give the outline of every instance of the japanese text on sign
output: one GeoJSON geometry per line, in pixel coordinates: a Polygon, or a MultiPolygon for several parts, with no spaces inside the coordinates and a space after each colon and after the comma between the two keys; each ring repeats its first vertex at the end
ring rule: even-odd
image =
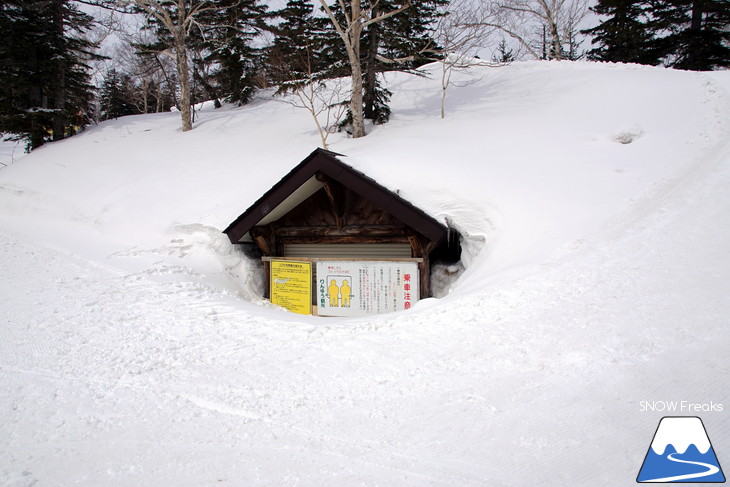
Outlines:
{"type": "Polygon", "coordinates": [[[318,261],[316,269],[318,313],[323,316],[355,316],[390,312],[408,309],[419,299],[419,273],[417,263],[408,261],[318,261]]]}
{"type": "Polygon", "coordinates": [[[312,280],[312,268],[311,263],[307,262],[283,261],[272,260],[270,264],[271,266],[270,280],[271,302],[281,306],[295,313],[304,314],[311,314],[312,280]]]}

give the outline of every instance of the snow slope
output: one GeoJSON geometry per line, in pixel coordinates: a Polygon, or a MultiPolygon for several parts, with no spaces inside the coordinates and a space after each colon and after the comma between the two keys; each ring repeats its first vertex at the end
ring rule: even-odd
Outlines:
{"type": "Polygon", "coordinates": [[[640,401],[680,400],[725,404],[724,410],[701,413],[721,464],[730,462],[729,280],[730,72],[692,73],[629,65],[527,62],[499,69],[473,68],[447,93],[447,119],[439,119],[438,66],[430,80],[396,73],[386,78],[393,95],[393,120],[358,141],[335,135],[332,150],[349,156],[344,160],[462,232],[466,270],[444,298],[423,300],[410,312],[355,319],[301,317],[275,308],[260,300],[259,267],[230,245],[220,231],[314,148],[318,140],[307,114],[265,96],[245,108],[203,109],[194,131],[181,134],[177,114],[136,116],[103,123],[72,139],[46,146],[0,170],[0,411],[0,485],[121,485],[125,486],[380,485],[416,486],[609,485],[633,483],[662,412],[641,412],[640,401]]]}

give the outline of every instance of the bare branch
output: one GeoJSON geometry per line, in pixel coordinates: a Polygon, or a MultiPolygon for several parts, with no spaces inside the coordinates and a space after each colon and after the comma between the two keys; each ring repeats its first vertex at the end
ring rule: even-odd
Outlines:
{"type": "MultiPolygon", "coordinates": [[[[334,14],[329,6],[325,0],[319,0],[323,8],[327,14],[334,27],[336,31],[340,36],[349,48],[350,44],[348,35],[340,24],[337,20],[334,14]]],[[[350,22],[346,15],[346,20],[349,26],[350,22]]],[[[338,0],[342,4],[342,0],[338,0]]]]}
{"type": "MultiPolygon", "coordinates": [[[[410,0],[406,0],[406,3],[398,9],[392,11],[371,19],[363,23],[363,27],[376,23],[391,17],[405,10],[411,6],[410,0]]],[[[372,12],[372,7],[371,10],[372,12]]]]}
{"type": "Polygon", "coordinates": [[[127,14],[131,14],[135,13],[133,9],[124,8],[129,2],[122,2],[115,0],[74,0],[78,3],[101,8],[115,12],[127,14]]]}
{"type": "Polygon", "coordinates": [[[539,18],[546,19],[544,15],[536,10],[524,7],[521,7],[513,5],[503,4],[505,5],[499,5],[500,9],[508,10],[512,11],[517,12],[527,13],[535,16],[539,18]]]}

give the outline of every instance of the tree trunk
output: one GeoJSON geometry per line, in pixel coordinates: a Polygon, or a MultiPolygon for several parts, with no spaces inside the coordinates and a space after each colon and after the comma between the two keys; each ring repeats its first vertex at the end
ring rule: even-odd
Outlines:
{"type": "Polygon", "coordinates": [[[150,90],[149,81],[145,79],[143,82],[142,86],[143,98],[143,113],[146,113],[145,114],[149,113],[148,101],[149,91],[150,90]]]}
{"type": "MultiPolygon", "coordinates": [[[[31,77],[36,81],[31,81],[28,90],[28,106],[32,108],[47,108],[44,103],[44,98],[40,84],[40,78],[37,74],[39,70],[38,49],[36,46],[29,46],[27,52],[26,61],[27,71],[35,75],[31,77]]],[[[30,138],[30,148],[32,150],[43,145],[45,133],[39,119],[37,112],[31,112],[29,115],[31,125],[29,134],[30,138]]]]}
{"type": "Polygon", "coordinates": [[[155,113],[158,113],[162,111],[163,105],[163,98],[164,94],[162,91],[162,84],[160,83],[161,84],[157,84],[157,91],[156,100],[155,113]]]}
{"type": "Polygon", "coordinates": [[[691,31],[700,31],[702,28],[702,22],[704,10],[704,2],[700,0],[694,0],[692,3],[692,12],[691,31]]]}
{"type": "MultiPolygon", "coordinates": [[[[364,117],[373,120],[375,119],[375,98],[377,79],[377,74],[376,57],[379,45],[379,28],[378,24],[372,24],[368,30],[368,50],[366,60],[365,85],[365,91],[363,96],[364,108],[364,117]]],[[[377,17],[378,11],[373,11],[373,17],[377,17]]]]}
{"type": "Polygon", "coordinates": [[[363,27],[360,20],[361,12],[361,7],[360,0],[352,0],[351,4],[352,6],[351,13],[353,21],[348,33],[349,37],[348,56],[351,67],[352,81],[352,94],[350,102],[350,109],[352,116],[353,132],[352,134],[353,138],[365,137],[363,102],[363,78],[360,57],[360,41],[363,27]]]}
{"type": "Polygon", "coordinates": [[[448,53],[442,61],[442,72],[441,85],[442,89],[441,98],[441,107],[440,111],[441,119],[445,119],[445,103],[447,91],[450,81],[451,71],[451,67],[447,66],[448,58],[448,53]]]}
{"type": "Polygon", "coordinates": [[[702,47],[701,34],[702,36],[702,24],[704,9],[702,0],[694,0],[692,3],[692,11],[691,22],[688,34],[689,36],[687,51],[686,64],[688,68],[693,70],[698,69],[702,69],[702,60],[700,59],[702,47]]]}
{"type": "Polygon", "coordinates": [[[180,86],[180,96],[179,109],[181,114],[182,128],[182,132],[192,130],[192,123],[191,100],[187,53],[185,39],[185,35],[182,27],[178,27],[174,34],[177,68],[180,86]]]}
{"type": "Polygon", "coordinates": [[[553,8],[546,3],[542,2],[545,14],[545,19],[548,25],[551,44],[551,52],[549,55],[549,59],[562,60],[562,46],[557,18],[559,11],[553,8]]]}
{"type": "MultiPolygon", "coordinates": [[[[350,0],[350,10],[349,17],[345,11],[346,25],[342,25],[329,7],[326,0],[319,0],[339,35],[345,44],[351,69],[352,89],[350,104],[350,110],[352,117],[353,130],[352,134],[353,138],[365,137],[363,101],[363,76],[360,55],[360,41],[364,27],[374,24],[399,13],[409,6],[408,2],[400,8],[378,16],[369,15],[368,18],[363,17],[361,0],[350,0]]],[[[346,12],[345,0],[340,0],[339,4],[346,12]]]]}
{"type": "Polygon", "coordinates": [[[55,74],[53,94],[54,103],[53,106],[54,111],[53,120],[53,133],[52,140],[56,141],[64,139],[66,122],[65,117],[66,87],[65,78],[66,71],[65,66],[64,27],[63,8],[64,10],[64,0],[53,0],[53,26],[55,41],[55,48],[60,51],[64,51],[63,55],[59,52],[55,53],[55,74]]]}
{"type": "Polygon", "coordinates": [[[358,62],[351,62],[352,72],[352,94],[350,102],[350,108],[352,116],[353,132],[352,134],[353,138],[359,138],[365,136],[363,102],[363,79],[361,67],[358,58],[358,62]]]}
{"type": "Polygon", "coordinates": [[[562,47],[558,27],[555,21],[551,20],[550,25],[552,40],[552,47],[553,53],[552,58],[556,60],[562,60],[562,47]]]}

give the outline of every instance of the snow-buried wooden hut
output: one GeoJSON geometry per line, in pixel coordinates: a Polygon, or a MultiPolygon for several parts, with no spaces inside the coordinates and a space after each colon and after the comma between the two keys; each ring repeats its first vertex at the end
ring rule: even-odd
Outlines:
{"type": "Polygon", "coordinates": [[[339,159],[342,155],[318,148],[293,169],[226,228],[224,232],[234,244],[255,245],[263,256],[267,297],[294,312],[327,316],[353,316],[395,311],[411,307],[418,299],[430,296],[430,268],[434,258],[445,255],[458,259],[458,237],[444,225],[401,197],[339,159]]]}

